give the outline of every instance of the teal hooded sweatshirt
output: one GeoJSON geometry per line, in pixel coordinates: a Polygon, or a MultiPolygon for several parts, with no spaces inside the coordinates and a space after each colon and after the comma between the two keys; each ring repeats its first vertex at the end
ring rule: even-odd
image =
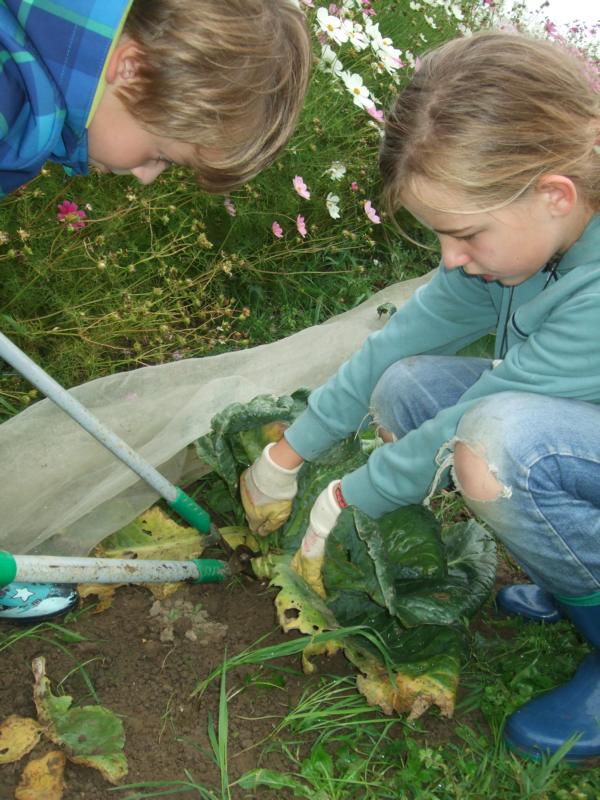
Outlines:
{"type": "Polygon", "coordinates": [[[541,270],[521,284],[509,287],[468,275],[461,269],[446,270],[442,262],[429,283],[423,286],[391,318],[384,329],[372,335],[330,380],[311,394],[308,408],[284,434],[289,443],[305,460],[311,460],[334,443],[361,428],[368,413],[372,391],[386,369],[399,360],[415,355],[454,354],[495,329],[495,356],[503,362],[483,374],[463,395],[459,401],[395,442],[377,448],[362,467],[342,478],[342,491],[347,502],[375,518],[401,506],[422,502],[433,486],[438,467],[449,450],[462,416],[481,398],[507,391],[534,393],[600,403],[600,215],[594,215],[580,238],[550,271],[541,270]]]}

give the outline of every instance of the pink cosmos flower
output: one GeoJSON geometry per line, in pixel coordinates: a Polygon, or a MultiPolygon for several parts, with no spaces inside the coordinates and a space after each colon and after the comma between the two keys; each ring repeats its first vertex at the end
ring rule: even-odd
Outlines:
{"type": "Polygon", "coordinates": [[[304,217],[302,215],[298,215],[296,219],[296,226],[299,234],[303,239],[307,234],[307,230],[304,217]]]}
{"type": "Polygon", "coordinates": [[[293,186],[295,190],[302,198],[306,199],[310,199],[310,192],[302,177],[300,176],[295,176],[293,180],[293,186]]]}
{"type": "Polygon", "coordinates": [[[384,117],[384,113],[382,109],[377,109],[375,105],[366,107],[367,114],[380,123],[383,123],[384,117]]]}
{"type": "Polygon", "coordinates": [[[69,230],[75,231],[85,227],[87,225],[84,221],[87,216],[86,212],[75,203],[69,200],[65,200],[57,206],[58,210],[57,217],[58,221],[63,223],[69,230]]]}
{"type": "Polygon", "coordinates": [[[547,18],[544,25],[545,32],[550,36],[556,36],[558,31],[556,26],[554,22],[547,18]]]}
{"type": "Polygon", "coordinates": [[[237,212],[234,204],[231,199],[227,197],[224,201],[224,207],[226,211],[231,217],[235,217],[237,212]]]}
{"type": "Polygon", "coordinates": [[[372,8],[371,4],[371,0],[361,0],[362,9],[362,13],[366,16],[376,16],[376,11],[372,8]]]}
{"type": "Polygon", "coordinates": [[[367,216],[369,220],[375,224],[380,224],[381,220],[377,213],[370,200],[366,200],[364,203],[364,209],[367,216]]]}
{"type": "Polygon", "coordinates": [[[302,0],[303,4],[311,8],[314,8],[314,4],[313,0],[302,0]]]}
{"type": "Polygon", "coordinates": [[[352,181],[350,185],[350,187],[351,191],[356,192],[359,190],[359,186],[357,182],[356,181],[352,181]]]}
{"type": "Polygon", "coordinates": [[[279,239],[283,237],[283,230],[279,223],[276,221],[274,221],[271,226],[272,230],[274,236],[279,239]]]}

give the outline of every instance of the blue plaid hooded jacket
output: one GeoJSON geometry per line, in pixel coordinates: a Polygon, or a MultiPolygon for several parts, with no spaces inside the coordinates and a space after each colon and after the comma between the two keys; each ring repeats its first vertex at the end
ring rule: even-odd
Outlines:
{"type": "Polygon", "coordinates": [[[47,159],[61,163],[69,173],[88,174],[87,127],[89,114],[111,46],[132,0],[0,0],[0,198],[36,176],[47,159]]]}

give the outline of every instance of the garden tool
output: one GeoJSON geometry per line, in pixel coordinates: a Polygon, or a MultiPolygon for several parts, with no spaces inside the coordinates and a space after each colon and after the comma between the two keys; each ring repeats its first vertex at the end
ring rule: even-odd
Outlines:
{"type": "Polygon", "coordinates": [[[171,483],[118,436],[104,425],[86,408],[4,335],[0,332],[0,356],[61,409],[146,482],[185,520],[203,534],[210,532],[215,541],[219,538],[218,529],[212,524],[209,516],[197,503],[180,488],[171,483]]]}
{"type": "Polygon", "coordinates": [[[0,551],[0,589],[14,582],[21,583],[53,583],[68,584],[91,583],[156,583],[186,581],[193,583],[209,583],[222,581],[230,575],[230,568],[226,562],[214,559],[168,560],[123,559],[78,557],[65,557],[30,555],[13,555],[5,551],[0,551]]]}

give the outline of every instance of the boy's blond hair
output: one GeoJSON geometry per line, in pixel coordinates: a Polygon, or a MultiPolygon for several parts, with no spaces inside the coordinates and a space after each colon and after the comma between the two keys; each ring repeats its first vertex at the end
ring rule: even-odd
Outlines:
{"type": "Polygon", "coordinates": [[[591,209],[600,209],[600,156],[597,149],[600,135],[600,102],[586,64],[561,45],[517,33],[484,31],[467,38],[455,39],[427,54],[408,86],[400,94],[386,122],[380,160],[385,206],[391,214],[402,206],[402,191],[413,188],[416,177],[433,181],[448,190],[448,206],[437,210],[456,213],[454,205],[466,199],[473,211],[488,211],[507,205],[535,185],[540,175],[552,173],[571,177],[591,209]]]}
{"type": "Polygon", "coordinates": [[[150,131],[160,136],[196,145],[196,160],[192,166],[203,189],[218,193],[225,192],[247,181],[273,161],[293,132],[307,87],[311,62],[311,42],[302,12],[289,0],[135,0],[123,30],[141,49],[135,86],[119,93],[129,111],[150,131]]]}

